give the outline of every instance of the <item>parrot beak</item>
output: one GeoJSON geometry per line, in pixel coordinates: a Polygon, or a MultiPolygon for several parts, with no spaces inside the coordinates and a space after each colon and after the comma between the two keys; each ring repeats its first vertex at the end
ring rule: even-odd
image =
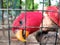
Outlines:
{"type": "MultiPolygon", "coordinates": [[[[24,42],[26,42],[26,39],[24,39],[22,32],[24,30],[17,30],[17,32],[15,34],[16,38],[21,41],[24,42]]],[[[25,33],[26,38],[28,37],[29,33],[29,31],[26,31],[26,35],[25,33]]]]}

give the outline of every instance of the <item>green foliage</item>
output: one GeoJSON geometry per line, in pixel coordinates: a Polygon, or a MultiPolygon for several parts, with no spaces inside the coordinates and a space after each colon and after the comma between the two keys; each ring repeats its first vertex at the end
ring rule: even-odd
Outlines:
{"type": "Polygon", "coordinates": [[[16,8],[17,6],[17,9],[20,5],[20,0],[8,0],[8,3],[7,0],[3,0],[3,7],[6,8],[7,8],[7,6],[10,8],[16,8]]]}
{"type": "MultiPolygon", "coordinates": [[[[51,5],[57,6],[59,2],[58,0],[50,0],[51,5]]],[[[49,6],[49,0],[44,0],[44,6],[49,6]]],[[[40,4],[43,4],[43,1],[40,1],[40,4]]]]}
{"type": "Polygon", "coordinates": [[[34,5],[34,6],[35,11],[38,7],[38,4],[36,2],[34,5]]]}
{"type": "Polygon", "coordinates": [[[3,7],[6,8],[7,8],[7,0],[3,0],[3,7]]]}
{"type": "Polygon", "coordinates": [[[38,4],[34,4],[34,6],[32,3],[28,5],[27,9],[30,10],[34,10],[32,9],[36,10],[38,8],[38,4]]]}
{"type": "Polygon", "coordinates": [[[20,0],[9,0],[7,4],[7,0],[3,0],[3,7],[6,8],[7,8],[7,6],[10,8],[19,8],[20,5],[23,6],[26,6],[27,9],[32,10],[34,6],[34,9],[37,9],[38,8],[38,4],[36,3],[33,4],[34,0],[26,0],[26,3],[22,1],[21,0],[21,4],[20,4],[20,0]],[[26,4],[27,5],[25,5],[25,4],[26,4]]]}
{"type": "Polygon", "coordinates": [[[15,3],[17,5],[13,5],[16,7],[14,8],[19,8],[20,4],[20,0],[16,0],[15,3]]]}
{"type": "MultiPolygon", "coordinates": [[[[3,0],[3,8],[7,8],[7,6],[10,8],[16,9],[14,8],[19,8],[20,4],[20,0],[8,0],[8,3],[7,0],[3,0]]],[[[20,10],[16,11],[13,10],[9,11],[10,16],[11,15],[15,15],[20,13],[20,10]]]]}
{"type": "MultiPolygon", "coordinates": [[[[49,6],[49,0],[44,0],[44,6],[49,6]]],[[[43,4],[43,1],[41,1],[40,4],[43,4]]]]}
{"type": "Polygon", "coordinates": [[[33,10],[34,8],[34,10],[38,8],[38,4],[33,2],[35,1],[33,0],[26,0],[27,9],[29,10],[33,10]]]}

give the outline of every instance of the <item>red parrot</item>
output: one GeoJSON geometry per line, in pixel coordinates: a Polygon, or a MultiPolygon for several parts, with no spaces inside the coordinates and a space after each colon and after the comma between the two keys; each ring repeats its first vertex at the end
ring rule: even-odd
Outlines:
{"type": "Polygon", "coordinates": [[[54,12],[46,12],[49,18],[59,26],[60,26],[60,14],[58,14],[58,10],[59,11],[57,6],[48,6],[46,10],[52,11],[54,12]]]}
{"type": "Polygon", "coordinates": [[[15,34],[18,40],[23,41],[21,42],[25,42],[26,41],[23,36],[22,33],[24,29],[26,32],[26,37],[29,37],[27,36],[34,32],[38,30],[39,30],[39,28],[43,18],[42,13],[43,12],[37,11],[28,11],[25,13],[23,12],[18,15],[20,16],[16,16],[18,17],[13,21],[12,27],[13,26],[12,30],[15,34]],[[26,26],[26,30],[25,28],[26,26]],[[26,16],[25,17],[25,15],[26,15],[26,16]]]}

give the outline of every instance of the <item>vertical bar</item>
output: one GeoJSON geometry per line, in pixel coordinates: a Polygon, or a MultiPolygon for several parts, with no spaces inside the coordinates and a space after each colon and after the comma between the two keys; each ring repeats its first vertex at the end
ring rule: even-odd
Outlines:
{"type": "MultiPolygon", "coordinates": [[[[8,45],[10,45],[11,41],[10,40],[10,29],[9,18],[9,14],[8,15],[8,45]]],[[[8,0],[7,1],[7,13],[9,13],[8,9],[8,0]]]]}
{"type": "Polygon", "coordinates": [[[0,8],[1,10],[2,1],[0,0],[0,8]]]}
{"type": "MultiPolygon", "coordinates": [[[[43,5],[42,10],[42,28],[39,28],[41,29],[41,36],[42,34],[42,29],[43,27],[44,29],[43,24],[43,20],[44,8],[44,0],[43,0],[43,4],[42,7],[43,5]]],[[[41,41],[40,40],[40,45],[42,45],[41,41]]]]}
{"type": "MultiPolygon", "coordinates": [[[[2,25],[4,25],[4,10],[2,10],[2,20],[2,25]]],[[[3,30],[2,28],[3,35],[5,38],[5,33],[4,26],[2,26],[3,30]]],[[[2,8],[1,6],[2,9],[4,8],[3,5],[3,0],[0,1],[2,2],[1,4],[2,8]]]]}
{"type": "MultiPolygon", "coordinates": [[[[59,25],[59,21],[60,15],[59,17],[60,13],[60,0],[59,1],[57,8],[58,6],[58,23],[59,25]]],[[[57,28],[56,34],[55,45],[57,45],[57,40],[58,34],[57,36],[58,30],[57,28]]]]}
{"type": "MultiPolygon", "coordinates": [[[[25,24],[24,28],[25,30],[24,29],[25,34],[24,38],[26,39],[26,16],[27,4],[27,0],[25,0],[25,17],[24,15],[25,19],[25,24]]],[[[24,45],[26,45],[26,42],[24,42],[24,45]]]]}
{"type": "Polygon", "coordinates": [[[32,10],[34,10],[34,0],[32,0],[32,10]]]}
{"type": "Polygon", "coordinates": [[[55,44],[53,45],[57,45],[57,41],[58,35],[57,36],[58,31],[58,27],[56,30],[56,33],[55,44]]]}
{"type": "Polygon", "coordinates": [[[22,6],[21,3],[22,5],[22,1],[20,0],[20,4],[19,8],[22,9],[22,7],[20,6],[22,6]]]}
{"type": "Polygon", "coordinates": [[[51,0],[49,0],[49,6],[51,6],[51,0]]]}

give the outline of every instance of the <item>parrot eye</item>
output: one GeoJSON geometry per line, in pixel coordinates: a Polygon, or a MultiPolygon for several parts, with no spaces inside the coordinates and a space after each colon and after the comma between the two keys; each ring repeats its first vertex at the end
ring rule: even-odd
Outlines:
{"type": "Polygon", "coordinates": [[[21,20],[20,22],[21,26],[23,24],[21,20]]]}

